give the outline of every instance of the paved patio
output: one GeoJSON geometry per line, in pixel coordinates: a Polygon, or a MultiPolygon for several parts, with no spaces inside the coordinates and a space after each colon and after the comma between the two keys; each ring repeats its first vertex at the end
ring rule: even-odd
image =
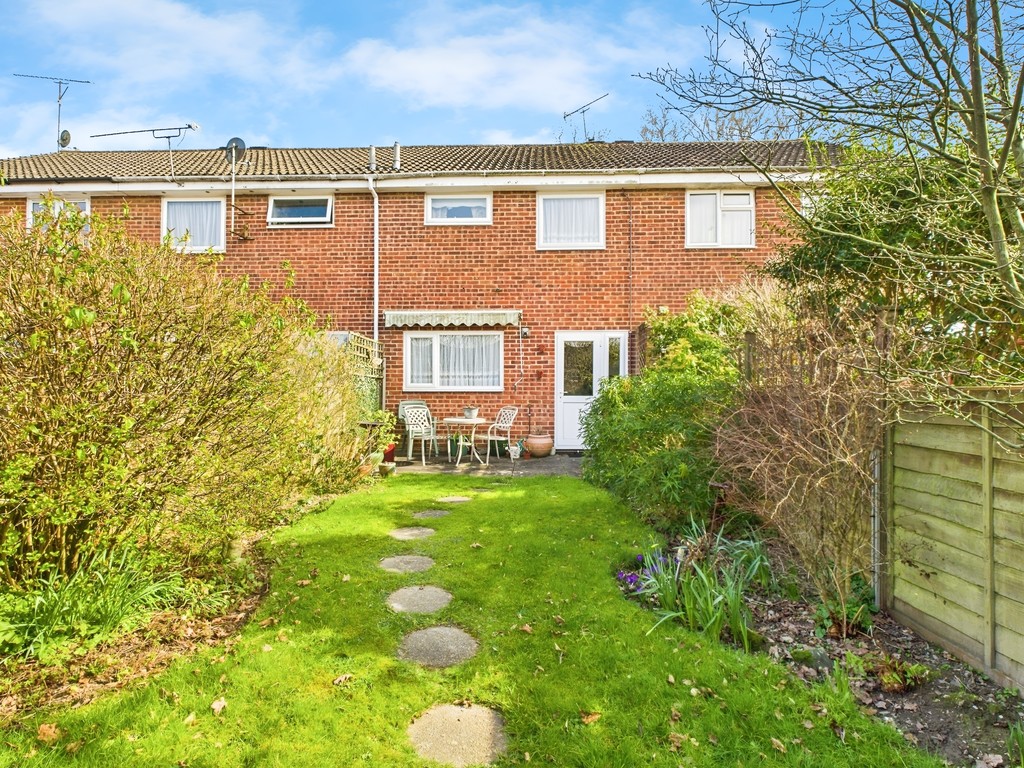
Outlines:
{"type": "Polygon", "coordinates": [[[418,450],[411,462],[407,460],[404,454],[396,456],[396,473],[438,473],[480,476],[517,476],[566,475],[580,477],[582,456],[578,454],[555,453],[547,457],[518,460],[513,463],[511,459],[492,457],[489,465],[482,465],[474,460],[470,462],[464,457],[458,466],[448,460],[443,449],[440,457],[428,457],[426,465],[421,464],[418,450]]]}

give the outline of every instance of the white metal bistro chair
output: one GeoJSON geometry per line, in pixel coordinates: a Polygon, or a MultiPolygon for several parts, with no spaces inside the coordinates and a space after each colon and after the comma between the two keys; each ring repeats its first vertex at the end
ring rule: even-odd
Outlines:
{"type": "Polygon", "coordinates": [[[437,441],[436,426],[429,410],[425,405],[407,405],[404,409],[404,417],[408,442],[408,459],[412,460],[413,444],[416,439],[421,441],[421,463],[425,465],[425,459],[430,445],[436,449],[437,441]]]}
{"type": "Polygon", "coordinates": [[[504,440],[511,444],[511,428],[519,410],[517,406],[504,406],[499,410],[494,423],[489,426],[486,434],[487,446],[485,464],[489,464],[489,460],[492,441],[500,440],[504,440]]]}
{"type": "MultiPolygon", "coordinates": [[[[398,403],[397,410],[397,420],[406,424],[405,410],[409,407],[414,406],[427,407],[426,401],[422,400],[403,400],[398,403]]],[[[434,455],[438,455],[439,451],[437,439],[437,419],[431,415],[431,421],[434,431],[434,435],[431,445],[434,455]]],[[[406,425],[405,432],[405,439],[408,459],[412,460],[412,446],[413,442],[406,425]]]]}

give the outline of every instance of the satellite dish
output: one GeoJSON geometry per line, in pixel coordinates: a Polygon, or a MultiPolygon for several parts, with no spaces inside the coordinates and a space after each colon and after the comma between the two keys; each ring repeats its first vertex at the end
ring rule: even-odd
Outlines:
{"type": "Polygon", "coordinates": [[[58,143],[61,148],[66,148],[70,144],[71,140],[71,133],[67,130],[63,130],[59,135],[58,143]]]}
{"type": "Polygon", "coordinates": [[[235,137],[229,140],[225,147],[227,163],[237,162],[241,161],[244,156],[246,147],[245,143],[241,138],[235,137]]]}

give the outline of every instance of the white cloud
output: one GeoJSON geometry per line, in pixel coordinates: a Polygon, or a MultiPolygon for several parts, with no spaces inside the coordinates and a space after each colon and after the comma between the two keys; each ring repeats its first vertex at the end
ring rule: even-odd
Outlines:
{"type": "Polygon", "coordinates": [[[568,111],[609,90],[607,80],[664,64],[670,56],[690,47],[686,42],[694,37],[692,30],[667,23],[651,13],[634,12],[613,25],[601,25],[577,7],[550,13],[534,5],[516,6],[488,5],[469,10],[452,8],[449,3],[435,3],[402,19],[398,26],[406,35],[361,40],[344,55],[345,68],[361,77],[369,87],[398,94],[417,108],[512,108],[550,112],[568,111]]]}
{"type": "Polygon", "coordinates": [[[531,134],[525,135],[504,129],[492,129],[479,132],[481,143],[502,145],[513,144],[539,144],[556,143],[557,139],[549,129],[541,129],[531,134]]]}

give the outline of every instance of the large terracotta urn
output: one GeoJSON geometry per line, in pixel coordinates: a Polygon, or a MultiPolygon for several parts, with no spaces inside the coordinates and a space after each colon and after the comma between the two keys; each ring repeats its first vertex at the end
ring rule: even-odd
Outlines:
{"type": "Polygon", "coordinates": [[[524,442],[524,446],[530,453],[532,457],[540,458],[549,456],[553,450],[553,439],[551,435],[545,434],[530,434],[524,442]]]}

